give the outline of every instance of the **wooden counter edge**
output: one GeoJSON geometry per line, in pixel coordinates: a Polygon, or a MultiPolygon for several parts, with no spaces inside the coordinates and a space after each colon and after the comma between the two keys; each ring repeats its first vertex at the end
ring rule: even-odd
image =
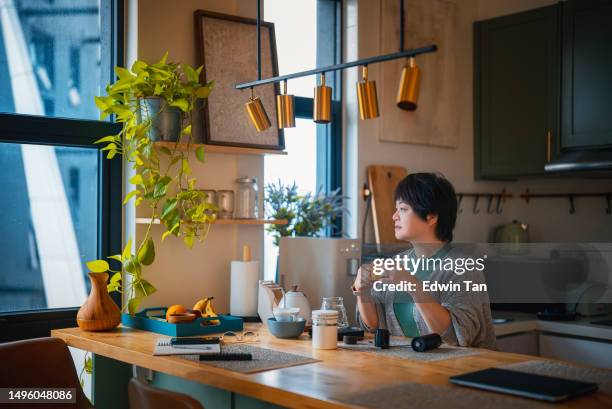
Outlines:
{"type": "MultiPolygon", "coordinates": [[[[260,374],[243,374],[205,365],[176,357],[152,356],[152,347],[149,339],[146,345],[130,341],[130,347],[113,345],[108,342],[96,339],[97,333],[88,333],[75,328],[51,330],[51,335],[64,340],[68,345],[129,364],[135,365],[200,383],[289,408],[328,409],[351,408],[363,408],[334,400],[338,397],[330,398],[312,391],[301,394],[299,390],[289,390],[273,385],[268,385],[252,377],[260,374]]],[[[454,360],[443,360],[427,366],[436,366],[435,372],[442,371],[449,374],[458,370],[458,362],[462,371],[466,372],[492,366],[529,360],[555,360],[549,358],[495,351],[483,350],[478,355],[458,358],[454,360]]],[[[603,403],[595,407],[607,407],[612,400],[612,395],[598,394],[563,403],[557,407],[579,408],[582,403],[603,403]]],[[[134,329],[136,338],[153,336],[155,334],[134,329]]],[[[309,364],[304,366],[325,364],[326,360],[322,362],[309,364]]],[[[418,362],[409,364],[413,366],[424,364],[418,362]]],[[[105,336],[114,335],[106,331],[105,336]]],[[[389,358],[379,358],[384,360],[389,358]]]]}
{"type": "Polygon", "coordinates": [[[251,381],[246,374],[232,372],[211,366],[207,367],[197,367],[190,366],[191,371],[180,368],[181,364],[189,365],[189,361],[179,362],[176,357],[156,356],[152,359],[152,355],[136,351],[127,351],[123,348],[114,346],[92,339],[85,339],[66,332],[61,329],[51,330],[51,336],[64,340],[68,346],[84,350],[129,364],[138,366],[218,388],[286,407],[298,409],[358,409],[362,407],[346,404],[341,402],[316,398],[304,395],[251,381]],[[198,376],[194,378],[193,376],[196,371],[198,376]]]}

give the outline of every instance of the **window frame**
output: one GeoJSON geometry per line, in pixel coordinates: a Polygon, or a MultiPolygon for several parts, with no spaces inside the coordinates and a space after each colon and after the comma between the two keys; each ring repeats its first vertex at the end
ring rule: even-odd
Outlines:
{"type": "MultiPolygon", "coordinates": [[[[324,193],[329,193],[337,189],[342,193],[343,160],[342,149],[342,70],[338,70],[326,74],[326,85],[332,87],[331,122],[329,125],[317,125],[317,185],[321,186],[324,193]]],[[[342,34],[343,14],[342,0],[317,0],[317,66],[327,66],[341,63],[343,52],[342,46],[343,42],[342,34]]],[[[343,232],[342,217],[338,217],[334,222],[334,228],[327,227],[325,232],[327,237],[341,237],[343,232]]],[[[310,99],[313,103],[310,104],[310,118],[313,117],[312,109],[314,100],[310,99]]],[[[317,85],[321,84],[317,76],[317,85]]],[[[299,115],[298,110],[295,115],[299,115]]]]}
{"type": "MultiPolygon", "coordinates": [[[[339,188],[342,193],[342,175],[343,169],[342,162],[343,158],[342,151],[342,70],[326,73],[326,85],[332,87],[331,120],[329,124],[316,124],[316,153],[317,157],[316,176],[316,183],[323,193],[329,193],[339,188]]],[[[342,57],[342,0],[317,0],[317,51],[316,66],[326,66],[341,63],[342,57]]],[[[314,98],[296,96],[294,102],[295,114],[296,118],[313,119],[314,98]]],[[[338,217],[334,222],[334,227],[325,227],[325,237],[342,237],[342,218],[338,217]]],[[[317,76],[317,85],[320,85],[320,80],[317,76]]]]}
{"type": "MultiPolygon", "coordinates": [[[[98,207],[98,257],[102,258],[121,252],[122,242],[122,158],[118,155],[111,160],[106,159],[101,146],[92,144],[96,139],[119,132],[122,125],[106,121],[86,120],[7,113],[0,113],[0,142],[7,143],[48,145],[53,146],[80,147],[98,150],[99,169],[98,176],[98,196],[101,201],[98,207]]],[[[48,336],[51,329],[76,326],[76,317],[79,307],[75,307],[0,313],[0,342],[48,336]]],[[[124,66],[124,0],[109,0],[109,4],[101,6],[102,21],[110,21],[110,27],[101,26],[101,39],[109,38],[110,58],[107,62],[109,70],[106,78],[115,79],[114,66],[124,66]],[[109,36],[105,35],[106,30],[110,30],[109,36]]],[[[111,294],[114,301],[121,307],[121,295],[115,292],[111,294]]]]}

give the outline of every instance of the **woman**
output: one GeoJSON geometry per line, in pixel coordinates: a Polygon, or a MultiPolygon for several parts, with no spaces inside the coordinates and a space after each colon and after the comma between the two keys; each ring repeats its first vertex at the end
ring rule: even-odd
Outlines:
{"type": "Polygon", "coordinates": [[[392,335],[412,337],[433,333],[440,334],[444,342],[453,345],[490,348],[495,350],[495,338],[487,291],[463,291],[463,281],[468,280],[474,283],[485,283],[482,270],[465,271],[462,275],[440,268],[442,261],[465,259],[465,255],[451,246],[457,213],[457,201],[454,189],[450,182],[441,176],[431,173],[416,173],[408,176],[399,183],[395,191],[396,211],[393,215],[396,239],[410,243],[413,248],[399,255],[412,259],[423,258],[440,261],[434,267],[417,269],[414,275],[404,269],[392,271],[389,277],[381,278],[374,276],[365,268],[360,269],[352,289],[357,297],[357,315],[360,325],[365,329],[371,331],[377,328],[387,328],[392,335]],[[461,283],[462,291],[424,291],[423,281],[442,283],[461,283]],[[376,279],[387,283],[412,283],[409,291],[381,291],[381,285],[373,285],[376,279]]]}

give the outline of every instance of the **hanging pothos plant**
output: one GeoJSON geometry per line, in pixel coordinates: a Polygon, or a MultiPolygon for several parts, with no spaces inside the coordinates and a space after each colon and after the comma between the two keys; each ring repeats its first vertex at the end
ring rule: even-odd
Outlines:
{"type": "MultiPolygon", "coordinates": [[[[135,172],[129,181],[133,188],[124,196],[123,205],[127,204],[133,199],[135,206],[146,205],[149,209],[150,219],[144,235],[132,249],[132,238],[128,241],[122,253],[108,257],[121,263],[121,270],[113,270],[107,260],[96,260],[86,263],[92,272],[108,272],[112,274],[108,286],[108,292],[117,291],[127,295],[127,309],[133,316],[142,300],[157,290],[149,281],[143,278],[143,268],[152,264],[155,259],[155,248],[151,230],[153,224],[159,219],[163,227],[162,241],[169,235],[180,237],[190,249],[196,240],[203,241],[216,217],[216,207],[206,202],[204,192],[195,188],[197,179],[192,176],[189,160],[189,147],[192,137],[193,112],[198,99],[208,98],[214,83],[200,83],[202,67],[194,68],[189,65],[167,62],[167,51],[160,61],[151,65],[137,60],[129,70],[121,67],[114,68],[119,80],[106,87],[107,95],[94,98],[102,119],[114,114],[117,122],[123,124],[119,134],[103,137],[94,143],[106,144],[102,149],[110,160],[119,153],[135,172]],[[146,97],[161,97],[163,102],[160,111],[168,107],[176,107],[181,111],[184,126],[178,139],[171,148],[165,147],[156,148],[148,133],[159,112],[141,117],[139,113],[141,99],[146,97]],[[187,149],[179,149],[180,143],[187,144],[187,149]]],[[[195,150],[197,160],[204,162],[204,150],[202,145],[195,150]]]]}

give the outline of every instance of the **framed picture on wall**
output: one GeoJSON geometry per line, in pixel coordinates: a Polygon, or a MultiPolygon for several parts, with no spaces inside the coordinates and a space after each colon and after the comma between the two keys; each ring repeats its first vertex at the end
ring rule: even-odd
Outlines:
{"type": "MultiPolygon", "coordinates": [[[[273,126],[262,132],[257,132],[247,114],[245,106],[251,95],[251,89],[240,90],[234,89],[235,83],[257,80],[257,32],[255,19],[228,15],[201,10],[194,12],[195,22],[196,54],[198,65],[203,65],[203,81],[214,80],[214,88],[209,97],[202,102],[202,127],[204,143],[208,144],[282,150],[285,148],[283,130],[277,127],[275,99],[279,91],[278,83],[256,87],[253,91],[261,100],[273,126]]],[[[261,40],[262,78],[278,76],[278,70],[274,24],[267,22],[261,22],[261,40]]]]}

